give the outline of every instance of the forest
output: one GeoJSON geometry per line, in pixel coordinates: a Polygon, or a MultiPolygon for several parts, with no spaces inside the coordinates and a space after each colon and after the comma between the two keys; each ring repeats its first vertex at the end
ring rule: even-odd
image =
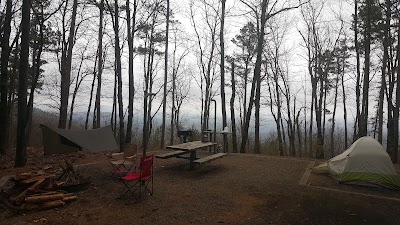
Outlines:
{"type": "Polygon", "coordinates": [[[199,133],[204,130],[213,129],[215,120],[219,129],[228,128],[230,132],[220,140],[225,151],[236,153],[265,153],[266,148],[280,156],[309,157],[326,159],[339,154],[360,137],[371,136],[377,139],[386,149],[394,163],[398,162],[400,90],[400,2],[396,0],[184,0],[0,0],[1,59],[0,88],[0,154],[4,154],[12,148],[16,149],[15,167],[26,165],[26,151],[34,128],[33,113],[39,109],[57,114],[57,127],[65,129],[92,129],[111,125],[122,152],[124,143],[136,142],[143,148],[161,149],[178,141],[177,130],[192,129],[199,133]],[[82,111],[85,115],[78,125],[77,116],[82,111]],[[190,124],[189,119],[198,121],[198,125],[190,124]],[[261,132],[267,128],[272,132],[261,132]]]}

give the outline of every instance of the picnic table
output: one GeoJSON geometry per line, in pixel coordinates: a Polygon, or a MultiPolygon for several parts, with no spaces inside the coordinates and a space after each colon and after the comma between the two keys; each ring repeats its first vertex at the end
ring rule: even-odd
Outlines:
{"type": "Polygon", "coordinates": [[[165,159],[171,158],[173,157],[187,159],[190,161],[190,167],[191,171],[193,169],[195,164],[203,164],[224,156],[227,153],[216,153],[206,157],[202,158],[197,158],[197,150],[208,147],[211,147],[217,145],[217,143],[211,142],[194,141],[192,142],[183,143],[166,147],[167,149],[174,150],[165,154],[157,155],[156,158],[165,159]],[[188,156],[183,156],[187,154],[191,154],[188,156]]]}

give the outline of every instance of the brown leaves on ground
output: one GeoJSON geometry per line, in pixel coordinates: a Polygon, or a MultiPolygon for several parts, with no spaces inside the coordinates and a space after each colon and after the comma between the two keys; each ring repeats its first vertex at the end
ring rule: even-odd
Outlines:
{"type": "MultiPolygon", "coordinates": [[[[188,160],[174,158],[166,160],[156,159],[154,166],[154,196],[146,195],[141,201],[137,202],[129,195],[122,199],[116,199],[124,188],[122,182],[111,176],[112,169],[105,156],[88,156],[79,162],[85,164],[90,162],[94,163],[79,167],[79,171],[86,176],[90,176],[92,183],[89,189],[78,193],[78,200],[63,207],[21,216],[8,214],[0,209],[0,220],[5,224],[14,224],[18,222],[31,223],[45,217],[47,224],[187,224],[396,224],[400,224],[400,207],[398,202],[343,193],[316,189],[298,185],[300,180],[311,160],[303,159],[241,154],[228,154],[227,156],[197,168],[191,171],[187,170],[188,160]]],[[[308,183],[315,184],[314,180],[319,178],[312,177],[308,183]]],[[[205,156],[207,152],[198,152],[199,157],[205,156]]],[[[333,188],[337,186],[335,182],[328,185],[333,188]]]]}

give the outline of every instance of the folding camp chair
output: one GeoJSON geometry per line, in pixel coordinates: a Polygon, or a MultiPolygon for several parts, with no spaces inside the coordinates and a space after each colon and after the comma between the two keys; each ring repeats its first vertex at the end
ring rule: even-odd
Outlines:
{"type": "Polygon", "coordinates": [[[118,198],[121,198],[131,191],[136,200],[141,200],[141,195],[142,189],[146,190],[152,197],[153,193],[153,167],[154,155],[145,156],[141,157],[140,163],[140,167],[138,167],[134,170],[130,171],[126,176],[120,177],[120,179],[124,185],[124,188],[118,198]],[[135,192],[139,192],[139,197],[135,196],[135,192]],[[151,182],[151,187],[150,185],[151,182]]]}
{"type": "Polygon", "coordinates": [[[109,161],[113,169],[113,171],[112,176],[116,175],[119,177],[127,174],[127,173],[133,169],[136,163],[136,155],[137,149],[136,145],[131,145],[133,146],[127,146],[127,147],[124,152],[118,153],[113,153],[109,155],[109,161]]]}

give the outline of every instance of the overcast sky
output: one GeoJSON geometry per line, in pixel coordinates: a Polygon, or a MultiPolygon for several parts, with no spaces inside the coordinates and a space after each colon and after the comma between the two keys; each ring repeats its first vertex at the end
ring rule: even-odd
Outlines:
{"type": "MultiPolygon", "coordinates": [[[[284,45],[287,53],[284,57],[288,60],[287,66],[292,93],[295,93],[298,101],[298,107],[304,106],[304,101],[310,102],[304,94],[310,94],[310,87],[307,70],[306,51],[303,46],[299,31],[304,29],[299,9],[284,13],[274,18],[275,22],[282,25],[278,28],[286,30],[284,45]]],[[[56,64],[56,59],[54,54],[46,54],[45,56],[50,63],[42,68],[45,68],[44,78],[44,89],[37,95],[35,106],[39,107],[43,109],[58,112],[57,107],[57,96],[50,98],[49,94],[57,95],[59,90],[55,82],[59,82],[59,73],[56,64]],[[50,104],[53,108],[49,107],[50,104]]],[[[226,19],[225,36],[226,55],[238,50],[231,41],[230,41],[249,20],[251,16],[247,14],[248,10],[240,1],[234,0],[227,0],[227,12],[229,13],[226,19]]],[[[201,96],[199,87],[194,80],[200,75],[197,69],[196,60],[194,53],[195,49],[191,48],[192,53],[188,55],[185,60],[185,64],[190,70],[187,71],[187,76],[190,76],[190,96],[184,104],[182,110],[182,119],[189,121],[191,117],[199,118],[201,109],[201,96]]],[[[182,24],[180,29],[184,31],[184,37],[194,38],[194,31],[189,19],[189,0],[182,1],[174,0],[171,3],[171,7],[175,12],[175,19],[179,20],[182,24]]],[[[346,21],[350,23],[351,8],[345,4],[340,4],[336,1],[327,1],[324,8],[323,21],[333,29],[337,29],[338,23],[332,22],[335,18],[336,14],[342,13],[346,21]]],[[[142,59],[138,55],[135,59],[135,80],[136,84],[135,113],[135,117],[140,120],[142,116],[143,76],[142,59]]],[[[113,69],[105,69],[102,92],[102,112],[111,112],[113,87],[113,69]]],[[[90,54],[97,46],[97,41],[96,30],[98,25],[94,22],[93,29],[86,29],[80,33],[93,39],[82,38],[78,40],[80,44],[74,47],[74,52],[80,54],[82,47],[88,43],[90,47],[85,54],[90,54]]],[[[92,75],[88,75],[81,87],[76,105],[75,112],[82,112],[87,111],[92,75]]],[[[127,43],[124,44],[122,63],[122,71],[124,87],[123,91],[124,95],[124,109],[128,104],[128,82],[127,69],[128,65],[127,56],[127,43]]],[[[262,126],[275,126],[270,117],[269,108],[265,106],[261,109],[262,121],[262,126]]],[[[109,45],[108,60],[112,61],[113,57],[112,44],[109,42],[112,41],[113,35],[110,30],[109,35],[104,36],[104,42],[109,45]]],[[[162,81],[163,71],[163,59],[159,63],[157,85],[162,81]]],[[[161,91],[155,98],[153,109],[157,108],[162,98],[161,91]]],[[[94,60],[88,60],[84,62],[87,69],[93,69],[94,60]]],[[[220,114],[220,95],[216,96],[218,114],[220,114]]],[[[219,80],[213,90],[219,94],[219,80]]],[[[227,88],[227,99],[229,104],[230,92],[230,88],[227,88]]],[[[230,79],[230,71],[227,71],[226,76],[228,82],[230,79]]],[[[110,24],[109,16],[106,16],[106,23],[110,24]]],[[[120,25],[121,28],[126,25],[124,20],[120,25]]],[[[266,89],[264,89],[262,95],[267,95],[266,89]]],[[[350,74],[347,82],[352,82],[350,74]]],[[[71,94],[75,85],[71,84],[71,94]]],[[[169,50],[171,54],[172,47],[170,42],[169,50]]],[[[338,115],[340,115],[341,106],[339,105],[339,109],[338,115]]],[[[77,57],[73,64],[77,65],[77,57]]],[[[351,93],[349,101],[353,101],[351,93]]],[[[342,116],[336,116],[339,121],[342,116]]],[[[97,14],[99,12],[95,11],[91,13],[97,14]]],[[[158,90],[158,85],[154,88],[158,90]]],[[[348,93],[352,92],[351,88],[348,93]]]]}

